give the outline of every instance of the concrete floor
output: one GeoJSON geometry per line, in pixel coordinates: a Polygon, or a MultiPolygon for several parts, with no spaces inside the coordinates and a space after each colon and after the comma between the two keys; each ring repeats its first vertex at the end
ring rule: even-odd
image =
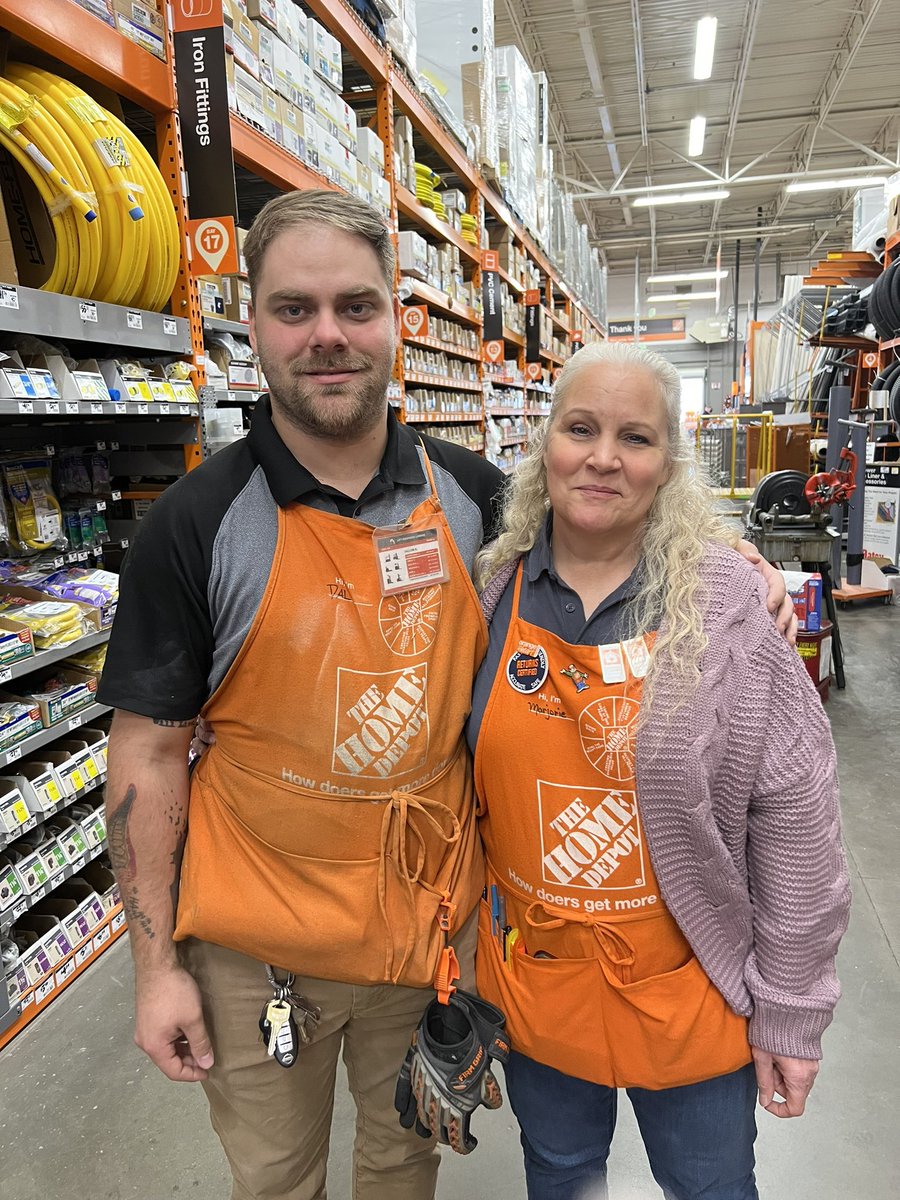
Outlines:
{"type": "MultiPolygon", "coordinates": [[[[839,749],[845,830],[854,883],[854,911],[839,963],[845,996],[825,1040],[825,1061],[805,1118],[781,1122],[760,1111],[759,1176],[761,1195],[768,1200],[895,1200],[900,1194],[900,893],[900,790],[897,767],[900,744],[900,608],[874,607],[841,613],[849,683],[844,693],[833,690],[828,707],[839,749]]],[[[131,1042],[132,969],[123,941],[0,1055],[0,1195],[6,1200],[113,1200],[188,1197],[192,1200],[228,1200],[228,1171],[209,1124],[200,1088],[170,1084],[146,1062],[131,1042]]],[[[474,1122],[481,1146],[470,1159],[446,1155],[438,1189],[439,1200],[520,1200],[525,1196],[518,1143],[509,1109],[492,1115],[481,1111],[474,1122]]],[[[610,1165],[611,1200],[649,1200],[660,1195],[649,1174],[628,1103],[624,1101],[610,1165]]],[[[343,1089],[336,1105],[330,1178],[331,1200],[349,1197],[349,1153],[353,1123],[352,1103],[343,1089]]]]}

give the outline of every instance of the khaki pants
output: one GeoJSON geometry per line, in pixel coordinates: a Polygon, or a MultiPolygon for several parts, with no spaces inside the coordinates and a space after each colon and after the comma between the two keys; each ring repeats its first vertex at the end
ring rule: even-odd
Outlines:
{"type": "MultiPolygon", "coordinates": [[[[321,1009],[322,1016],[312,1044],[301,1048],[296,1064],[285,1070],[266,1055],[257,1026],[262,1006],[273,995],[262,963],[209,943],[192,940],[182,943],[182,960],[199,985],[216,1062],[204,1087],[210,1106],[212,1124],[227,1154],[234,1179],[232,1200],[326,1200],[326,1172],[338,1054],[342,1052],[357,1113],[353,1161],[352,1200],[433,1200],[439,1159],[435,1143],[401,1127],[393,1102],[396,1080],[412,1034],[434,992],[399,986],[362,986],[298,977],[293,988],[321,1009]]],[[[474,992],[474,957],[477,934],[476,913],[453,939],[462,972],[460,987],[474,992]]]]}

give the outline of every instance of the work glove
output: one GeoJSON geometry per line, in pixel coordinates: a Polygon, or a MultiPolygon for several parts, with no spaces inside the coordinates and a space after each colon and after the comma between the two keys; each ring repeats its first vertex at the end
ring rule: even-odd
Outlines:
{"type": "Polygon", "coordinates": [[[456,990],[450,997],[448,1005],[434,999],[426,1009],[400,1071],[395,1094],[395,1105],[404,1128],[414,1128],[422,1138],[434,1137],[460,1154],[469,1154],[478,1144],[470,1132],[470,1116],[480,1104],[492,1110],[502,1106],[502,1094],[490,1066],[493,1059],[506,1063],[509,1053],[509,1044],[504,1032],[505,1016],[498,1008],[470,994],[456,990]]]}

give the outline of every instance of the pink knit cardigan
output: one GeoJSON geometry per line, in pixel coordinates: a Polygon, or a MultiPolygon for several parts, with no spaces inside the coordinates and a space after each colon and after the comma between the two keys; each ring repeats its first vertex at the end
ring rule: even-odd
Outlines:
{"type": "MultiPolygon", "coordinates": [[[[704,625],[709,644],[701,662],[701,682],[688,704],[675,712],[682,686],[664,665],[656,677],[652,710],[637,736],[637,784],[641,813],[662,895],[705,971],[735,1012],[750,1017],[750,1044],[777,1054],[808,1059],[821,1058],[821,1040],[841,991],[833,966],[839,942],[848,924],[850,898],[847,867],[841,843],[835,752],[829,724],[815,689],[797,653],[777,631],[766,609],[766,587],[760,575],[732,550],[710,544],[700,567],[705,588],[704,625]]],[[[481,603],[489,621],[518,563],[510,563],[486,587],[481,603]]]]}

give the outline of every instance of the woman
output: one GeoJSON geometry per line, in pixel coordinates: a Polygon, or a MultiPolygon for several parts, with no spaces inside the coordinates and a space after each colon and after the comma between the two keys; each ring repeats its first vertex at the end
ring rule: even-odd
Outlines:
{"type": "Polygon", "coordinates": [[[775,1116],[799,1116],[816,1075],[821,1039],[839,994],[833,962],[849,914],[847,871],[841,847],[833,744],[820,701],[798,656],[773,627],[760,576],[730,548],[680,429],[680,386],[675,368],[645,348],[605,344],[580,350],[561,373],[545,430],[511,482],[502,533],[479,557],[491,646],[476,683],[470,730],[489,876],[479,923],[479,993],[505,1011],[513,1053],[506,1071],[508,1095],[521,1127],[529,1200],[578,1200],[606,1196],[606,1161],[615,1121],[616,1088],[628,1088],[655,1178],[669,1200],[752,1200],[756,1099],[775,1116]]]}

